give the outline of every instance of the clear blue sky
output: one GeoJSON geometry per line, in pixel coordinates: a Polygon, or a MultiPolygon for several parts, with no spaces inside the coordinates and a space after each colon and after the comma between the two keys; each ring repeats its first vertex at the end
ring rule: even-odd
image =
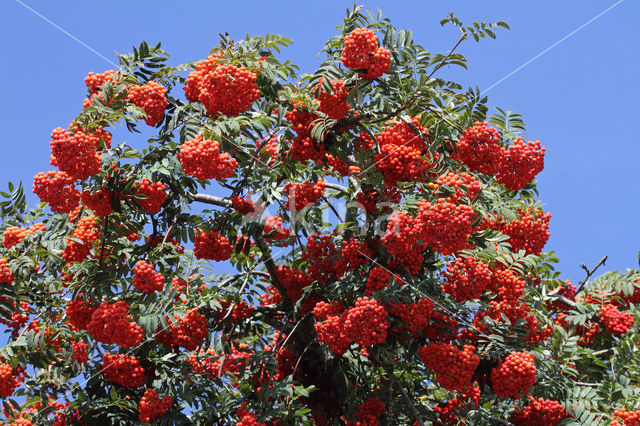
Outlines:
{"type": "MultiPolygon", "coordinates": [[[[489,103],[521,113],[527,122],[529,139],[540,139],[547,148],[546,168],[539,178],[541,199],[552,214],[551,237],[546,250],[555,250],[561,259],[560,270],[575,283],[584,276],[578,265],[583,262],[593,266],[604,254],[610,255],[606,270],[637,268],[637,254],[640,247],[640,199],[638,195],[640,147],[637,134],[637,101],[640,97],[640,25],[640,3],[633,0],[554,1],[540,0],[533,2],[496,1],[482,2],[474,1],[361,1],[371,10],[380,7],[398,28],[413,29],[415,40],[432,52],[445,52],[458,40],[455,28],[440,28],[439,21],[451,10],[465,22],[506,20],[512,31],[498,31],[498,40],[467,41],[460,50],[470,60],[470,70],[442,70],[442,75],[485,90],[613,5],[613,8],[488,91],[489,103]]],[[[28,0],[3,0],[0,4],[1,25],[0,30],[0,131],[0,188],[6,188],[6,182],[22,180],[29,188],[37,171],[49,170],[49,134],[54,127],[65,127],[80,110],[85,92],[83,79],[89,71],[101,72],[113,66],[25,6],[29,7],[115,63],[115,52],[129,52],[133,43],[161,41],[175,64],[203,58],[217,41],[217,32],[227,32],[236,38],[250,34],[278,33],[292,38],[295,44],[282,55],[298,64],[302,71],[312,72],[318,64],[316,57],[325,40],[333,35],[350,2],[337,1],[307,2],[120,1],[99,2],[28,0]]]]}

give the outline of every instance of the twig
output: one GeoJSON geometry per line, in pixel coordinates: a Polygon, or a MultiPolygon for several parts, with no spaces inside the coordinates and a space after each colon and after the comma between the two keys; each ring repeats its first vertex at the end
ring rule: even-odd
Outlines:
{"type": "Polygon", "coordinates": [[[263,236],[257,233],[254,236],[255,243],[262,252],[262,257],[268,273],[269,273],[271,283],[274,287],[279,292],[282,299],[285,310],[289,310],[293,304],[286,291],[280,282],[277,273],[277,267],[271,255],[271,252],[263,236]]]}
{"type": "Polygon", "coordinates": [[[467,38],[467,34],[463,34],[461,37],[451,50],[433,70],[426,79],[427,81],[444,65],[446,61],[453,53],[461,43],[461,42],[467,38]]]}
{"type": "Polygon", "coordinates": [[[348,189],[345,187],[341,185],[328,182],[325,181],[325,185],[327,189],[328,188],[336,190],[341,192],[346,193],[348,192],[348,189]]]}
{"type": "Polygon", "coordinates": [[[400,121],[401,120],[412,130],[420,137],[427,147],[429,145],[429,141],[426,135],[411,122],[410,120],[403,116],[404,117],[400,117],[400,121]]]}
{"type": "Polygon", "coordinates": [[[608,257],[609,256],[605,255],[592,270],[589,270],[587,266],[584,264],[580,264],[581,268],[585,270],[587,274],[586,278],[581,282],[579,284],[576,289],[575,294],[578,294],[583,288],[586,283],[593,274],[600,266],[604,265],[608,257]]]}

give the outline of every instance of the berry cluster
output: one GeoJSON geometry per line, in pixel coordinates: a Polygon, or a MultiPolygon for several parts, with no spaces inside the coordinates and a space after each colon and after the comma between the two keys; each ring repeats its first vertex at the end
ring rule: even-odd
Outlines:
{"type": "Polygon", "coordinates": [[[78,222],[71,237],[74,239],[67,238],[67,244],[62,254],[63,259],[67,262],[80,262],[89,256],[91,249],[100,237],[101,233],[99,226],[96,222],[96,217],[92,215],[81,218],[78,222]]]}
{"type": "Polygon", "coordinates": [[[237,416],[240,421],[234,426],[266,426],[266,424],[258,422],[255,414],[247,410],[242,406],[238,408],[237,416]]]}
{"type": "Polygon", "coordinates": [[[366,297],[362,297],[357,299],[355,306],[347,310],[342,327],[344,335],[350,340],[359,344],[364,347],[366,347],[385,342],[387,335],[387,330],[389,325],[386,321],[388,314],[385,308],[377,300],[366,297]]]}
{"type": "Polygon", "coordinates": [[[495,268],[492,270],[493,276],[492,285],[490,289],[496,293],[497,293],[499,301],[515,301],[521,298],[523,295],[526,282],[520,279],[513,271],[506,269],[495,268]]]}
{"type": "Polygon", "coordinates": [[[160,211],[167,197],[167,193],[165,192],[169,187],[161,182],[151,182],[145,177],[138,183],[139,187],[135,195],[139,195],[141,194],[146,196],[146,198],[136,200],[148,214],[154,214],[160,211]]]}
{"type": "Polygon", "coordinates": [[[87,343],[81,341],[77,342],[72,339],[71,344],[73,351],[72,357],[78,364],[82,365],[88,361],[88,355],[87,351],[88,345],[87,343]]]}
{"type": "Polygon", "coordinates": [[[46,173],[40,172],[34,177],[33,192],[39,197],[42,202],[47,202],[54,213],[68,213],[75,209],[78,205],[80,196],[78,191],[74,185],[73,178],[63,171],[50,171],[46,173]]]}
{"type": "Polygon", "coordinates": [[[15,376],[13,368],[9,364],[3,363],[0,366],[0,394],[3,398],[7,398],[12,395],[16,387],[19,386],[19,381],[15,376]]]}
{"type": "Polygon", "coordinates": [[[454,204],[449,202],[444,199],[438,199],[434,205],[424,200],[418,202],[419,213],[415,221],[415,227],[420,238],[424,243],[431,246],[434,251],[446,255],[452,254],[460,250],[467,249],[472,247],[468,240],[472,230],[472,224],[474,213],[473,209],[469,206],[464,204],[454,204]]]}
{"type": "Polygon", "coordinates": [[[106,82],[114,83],[120,80],[118,72],[112,70],[108,70],[103,73],[99,73],[89,72],[84,81],[87,87],[92,93],[96,93],[106,82]]]}
{"type": "Polygon", "coordinates": [[[238,164],[237,160],[228,153],[222,153],[220,149],[220,145],[218,141],[205,139],[203,135],[198,135],[194,138],[183,143],[177,158],[181,163],[185,173],[194,176],[199,179],[213,179],[220,180],[228,178],[232,176],[238,164]]]}
{"type": "Polygon", "coordinates": [[[92,316],[98,307],[96,305],[86,304],[80,294],[77,297],[69,302],[66,308],[66,313],[71,329],[79,331],[82,330],[86,330],[88,325],[91,321],[92,316]]]}
{"type": "Polygon", "coordinates": [[[428,183],[435,195],[441,198],[445,198],[449,203],[459,203],[464,196],[470,203],[477,197],[481,189],[480,182],[470,174],[465,172],[459,173],[448,172],[448,173],[440,175],[434,183],[428,183]]]}
{"type": "Polygon", "coordinates": [[[289,209],[299,211],[309,206],[314,204],[317,200],[323,196],[326,186],[325,181],[319,178],[315,184],[311,182],[305,182],[298,184],[287,183],[284,188],[284,191],[288,197],[287,205],[289,209]]]}
{"type": "Polygon", "coordinates": [[[449,400],[443,405],[438,405],[433,408],[434,411],[438,413],[441,422],[452,426],[460,424],[460,419],[465,419],[468,411],[477,407],[481,397],[481,391],[478,385],[475,382],[469,389],[464,392],[460,393],[454,398],[449,400]]]}
{"type": "Polygon", "coordinates": [[[328,235],[324,236],[318,235],[311,235],[307,240],[307,245],[303,253],[303,257],[308,263],[307,270],[310,275],[321,284],[326,284],[333,277],[337,275],[335,265],[339,253],[333,241],[333,235],[328,235]]]}
{"type": "Polygon", "coordinates": [[[189,350],[195,350],[198,345],[204,340],[208,333],[207,322],[207,318],[198,312],[198,308],[193,308],[186,313],[182,318],[174,315],[175,321],[173,322],[167,319],[168,329],[158,331],[157,336],[157,340],[166,346],[171,347],[183,347],[189,350]]]}
{"type": "Polygon", "coordinates": [[[558,401],[540,398],[536,399],[529,395],[529,404],[522,409],[513,413],[509,418],[510,422],[517,426],[532,426],[545,425],[554,426],[567,416],[565,409],[558,401]]]}
{"type": "Polygon", "coordinates": [[[152,389],[147,389],[139,402],[139,420],[146,423],[149,423],[158,418],[162,417],[173,404],[171,396],[165,395],[163,399],[160,399],[156,390],[152,389]]]}
{"type": "Polygon", "coordinates": [[[521,218],[522,219],[498,225],[499,230],[510,237],[509,241],[514,251],[524,249],[529,254],[539,255],[546,243],[550,235],[549,228],[549,221],[551,217],[551,213],[546,213],[539,209],[519,210],[521,218]]]}
{"type": "Polygon", "coordinates": [[[17,244],[21,242],[30,235],[38,231],[46,231],[46,226],[42,223],[36,223],[28,229],[24,228],[20,228],[13,226],[6,228],[3,234],[3,244],[5,248],[9,249],[17,244]]]}
{"type": "Polygon", "coordinates": [[[342,327],[346,313],[346,310],[341,316],[333,315],[328,317],[322,322],[316,322],[314,325],[319,341],[325,343],[331,351],[337,354],[344,354],[351,344],[352,342],[344,333],[342,327]]]}
{"type": "Polygon", "coordinates": [[[543,339],[548,331],[540,330],[538,323],[527,304],[520,302],[515,302],[510,300],[504,301],[500,301],[492,300],[484,311],[478,311],[474,320],[474,326],[483,333],[488,331],[483,323],[483,319],[487,317],[499,322],[504,322],[503,316],[507,318],[512,325],[517,323],[521,318],[525,323],[524,325],[529,331],[526,339],[527,343],[534,343],[543,339]]]}
{"type": "Polygon", "coordinates": [[[137,262],[134,268],[134,277],[132,282],[134,287],[139,291],[149,294],[157,291],[161,291],[164,287],[164,278],[161,274],[154,271],[154,267],[150,264],[143,260],[137,262]]]}
{"type": "Polygon", "coordinates": [[[296,132],[296,137],[292,140],[290,150],[290,157],[294,160],[301,162],[305,164],[310,160],[318,162],[325,158],[326,153],[324,143],[315,140],[311,138],[311,124],[318,116],[304,109],[302,105],[296,104],[293,110],[287,111],[286,117],[292,124],[291,128],[296,132]]]}
{"type": "Polygon", "coordinates": [[[385,411],[385,406],[383,402],[376,397],[371,397],[359,406],[356,416],[357,421],[351,421],[347,423],[347,426],[377,426],[380,424],[378,419],[385,411]]]}
{"type": "Polygon", "coordinates": [[[329,317],[338,315],[344,310],[344,306],[342,302],[338,301],[333,301],[329,303],[323,301],[319,301],[315,306],[312,311],[314,315],[318,320],[323,321],[329,317]]]}
{"type": "Polygon", "coordinates": [[[129,306],[125,301],[118,301],[112,304],[105,300],[93,313],[90,321],[86,327],[87,331],[92,334],[96,341],[106,344],[117,344],[123,347],[132,347],[137,345],[142,341],[143,331],[141,327],[133,322],[128,314],[129,306]]]}
{"type": "Polygon", "coordinates": [[[509,397],[515,399],[520,399],[519,392],[526,392],[535,383],[536,379],[537,370],[534,364],[535,356],[532,354],[514,351],[509,354],[498,366],[492,369],[491,376],[492,387],[495,394],[499,397],[509,397]]]}
{"type": "Polygon", "coordinates": [[[624,408],[616,409],[614,411],[614,418],[622,420],[623,424],[616,421],[610,423],[610,426],[614,426],[614,424],[617,426],[636,426],[640,425],[640,410],[630,411],[623,407],[624,408]]]}
{"type": "Polygon", "coordinates": [[[505,154],[505,150],[499,143],[501,135],[497,129],[493,128],[489,128],[487,122],[477,122],[472,126],[465,130],[456,145],[457,152],[453,157],[463,162],[472,170],[491,175],[495,175],[501,170],[505,154]]]}
{"type": "Polygon", "coordinates": [[[101,170],[101,159],[96,149],[99,138],[94,135],[87,135],[82,130],[77,130],[71,135],[64,129],[58,127],[52,131],[51,136],[52,139],[50,143],[52,151],[51,158],[51,164],[58,167],[62,171],[67,173],[71,178],[83,180],[100,172],[101,170]]]}
{"type": "Polygon", "coordinates": [[[376,292],[386,288],[389,283],[389,280],[392,274],[382,267],[374,267],[370,272],[366,282],[366,291],[367,295],[371,295],[374,292],[376,292]]]}
{"type": "Polygon", "coordinates": [[[166,91],[165,87],[153,81],[149,81],[147,84],[139,86],[137,85],[129,85],[127,88],[127,100],[145,111],[146,115],[145,122],[150,126],[154,126],[164,118],[164,112],[168,104],[166,97],[166,91]]]}
{"type": "Polygon", "coordinates": [[[400,181],[413,181],[422,178],[431,167],[431,163],[423,157],[420,151],[410,146],[390,144],[386,144],[380,148],[380,152],[374,156],[374,163],[377,169],[383,174],[385,184],[389,186],[393,186],[400,181]]]}
{"type": "Polygon", "coordinates": [[[345,67],[358,70],[364,70],[361,76],[366,79],[374,79],[379,77],[389,71],[390,63],[390,51],[383,47],[378,47],[378,37],[374,32],[366,28],[357,28],[344,38],[344,48],[342,54],[341,60],[345,67]]]}
{"type": "Polygon", "coordinates": [[[230,259],[233,248],[228,239],[214,231],[206,232],[200,229],[197,229],[194,247],[194,254],[197,259],[207,259],[217,261],[224,261],[230,259]]]}
{"type": "Polygon", "coordinates": [[[414,218],[405,213],[400,211],[397,211],[392,213],[388,220],[386,232],[381,239],[383,245],[391,255],[401,256],[411,251],[416,243],[416,241],[413,224],[414,218]]]}
{"type": "Polygon", "coordinates": [[[514,191],[521,189],[534,179],[534,177],[544,169],[544,154],[546,149],[540,145],[540,141],[530,141],[525,143],[523,139],[518,137],[516,141],[510,145],[508,150],[505,154],[502,167],[496,177],[498,182],[506,186],[509,190],[514,191]]]}
{"type": "Polygon", "coordinates": [[[135,388],[141,386],[145,383],[145,372],[140,363],[135,357],[122,354],[116,354],[112,355],[108,352],[103,355],[102,369],[105,379],[118,384],[126,388],[135,388]]]}
{"type": "MultiPolygon", "coordinates": [[[[13,312],[3,307],[0,310],[8,316],[9,314],[12,320],[6,320],[4,317],[0,319],[0,323],[1,323],[12,329],[12,335],[17,336],[18,332],[27,322],[29,318],[30,305],[26,302],[13,301],[13,312]]],[[[0,296],[0,300],[10,304],[8,297],[0,296]]]]}
{"type": "Polygon", "coordinates": [[[91,192],[87,190],[83,191],[80,195],[80,198],[83,204],[94,212],[96,216],[105,217],[109,215],[113,210],[112,206],[111,195],[106,187],[102,187],[96,192],[91,192]]]}
{"type": "MultiPolygon", "coordinates": [[[[292,268],[286,265],[278,267],[277,272],[278,279],[280,283],[285,290],[287,295],[291,300],[295,304],[302,296],[304,289],[312,284],[313,278],[309,275],[297,269],[292,268]]],[[[274,303],[280,303],[280,300],[274,300],[274,303]]]]}
{"type": "Polygon", "coordinates": [[[483,291],[490,288],[492,284],[492,274],[489,266],[478,260],[472,257],[463,258],[459,256],[454,263],[447,263],[447,268],[443,274],[445,278],[444,284],[442,290],[451,295],[457,302],[462,303],[468,300],[480,298],[483,291]]]}
{"type": "Polygon", "coordinates": [[[279,216],[269,216],[264,218],[265,222],[263,230],[263,234],[265,235],[265,240],[269,243],[280,240],[286,239],[290,237],[290,229],[283,227],[283,219],[279,216]]]}
{"type": "Polygon", "coordinates": [[[232,208],[242,215],[250,215],[254,213],[259,213],[262,209],[259,208],[254,201],[252,201],[250,195],[245,198],[236,195],[229,197],[232,204],[232,208]]]}
{"type": "Polygon", "coordinates": [[[256,81],[258,73],[230,64],[225,64],[219,61],[220,55],[210,55],[204,62],[200,61],[196,66],[196,70],[190,73],[187,78],[187,84],[184,89],[186,97],[190,102],[199,102],[204,105],[209,115],[214,116],[221,114],[228,116],[236,116],[246,111],[260,96],[256,81]]]}
{"type": "Polygon", "coordinates": [[[79,219],[71,238],[67,238],[67,244],[62,254],[63,259],[67,262],[80,262],[89,256],[91,249],[100,237],[101,233],[99,226],[96,222],[96,217],[92,215],[79,219]]]}
{"type": "Polygon", "coordinates": [[[418,354],[422,362],[430,369],[436,372],[436,380],[440,385],[449,390],[462,391],[467,390],[471,385],[471,379],[478,365],[480,360],[478,356],[475,352],[475,347],[466,345],[461,350],[446,343],[436,343],[430,342],[428,346],[422,346],[418,348],[418,354]]]}
{"type": "Polygon", "coordinates": [[[417,131],[407,124],[404,120],[400,121],[395,121],[386,127],[387,128],[376,137],[381,148],[387,145],[402,146],[406,146],[421,153],[427,148],[425,138],[428,142],[428,136],[429,132],[427,128],[420,125],[420,117],[413,117],[408,120],[417,131]]]}
{"type": "Polygon", "coordinates": [[[613,304],[606,304],[601,307],[598,314],[601,322],[608,333],[619,336],[627,333],[630,329],[634,322],[634,317],[624,311],[619,311],[613,304]]]}
{"type": "Polygon", "coordinates": [[[319,91],[317,98],[320,103],[318,110],[326,114],[330,118],[338,120],[343,119],[347,114],[350,108],[350,107],[346,102],[348,92],[345,87],[345,83],[342,79],[335,81],[331,81],[332,92],[328,93],[323,90],[321,84],[318,84],[313,91],[319,91]]]}
{"type": "Polygon", "coordinates": [[[430,299],[424,298],[408,305],[402,302],[394,303],[390,303],[388,307],[389,313],[401,319],[405,327],[413,337],[418,337],[418,331],[425,331],[428,327],[433,314],[434,302],[430,299]]]}

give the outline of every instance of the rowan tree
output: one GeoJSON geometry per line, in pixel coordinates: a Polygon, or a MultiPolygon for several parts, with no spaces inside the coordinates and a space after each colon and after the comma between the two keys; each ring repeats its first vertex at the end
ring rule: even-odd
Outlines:
{"type": "Polygon", "coordinates": [[[273,35],[234,40],[222,35],[219,44],[195,62],[175,66],[159,45],[142,44],[120,59],[120,69],[87,74],[87,94],[80,114],[51,132],[51,170],[37,174],[32,189],[42,202],[29,209],[21,183],[1,194],[0,315],[8,340],[0,352],[0,391],[8,424],[234,424],[241,425],[514,424],[637,424],[640,417],[637,305],[640,300],[640,271],[593,276],[598,263],[577,286],[561,279],[553,253],[545,253],[550,217],[538,200],[535,177],[544,167],[545,147],[528,137],[521,115],[496,107],[492,114],[478,88],[465,89],[446,78],[447,68],[467,65],[457,46],[469,39],[493,38],[505,22],[463,24],[452,14],[441,22],[458,27],[462,36],[448,53],[434,54],[413,41],[411,30],[396,30],[389,20],[354,7],[321,52],[323,61],[314,73],[299,75],[296,65],[278,58],[290,39],[273,35]],[[131,132],[130,144],[110,133],[119,125],[131,132]]]}

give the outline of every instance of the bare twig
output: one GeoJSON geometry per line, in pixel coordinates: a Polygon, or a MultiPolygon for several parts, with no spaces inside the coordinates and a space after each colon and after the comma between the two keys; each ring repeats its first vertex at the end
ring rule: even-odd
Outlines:
{"type": "Polygon", "coordinates": [[[578,294],[583,288],[589,279],[593,274],[600,266],[604,265],[608,257],[608,256],[605,255],[592,270],[589,270],[587,266],[585,264],[581,264],[580,267],[586,271],[587,275],[585,279],[579,283],[579,284],[576,289],[575,293],[578,294]]]}
{"type": "Polygon", "coordinates": [[[461,43],[461,42],[467,38],[467,34],[463,34],[456,44],[454,46],[450,51],[442,60],[432,71],[429,75],[428,75],[426,80],[428,80],[444,65],[446,61],[454,52],[461,43]]]}
{"type": "Polygon", "coordinates": [[[327,189],[328,188],[336,190],[341,192],[346,193],[348,192],[348,189],[345,187],[341,185],[328,182],[325,181],[325,185],[327,189]]]}

